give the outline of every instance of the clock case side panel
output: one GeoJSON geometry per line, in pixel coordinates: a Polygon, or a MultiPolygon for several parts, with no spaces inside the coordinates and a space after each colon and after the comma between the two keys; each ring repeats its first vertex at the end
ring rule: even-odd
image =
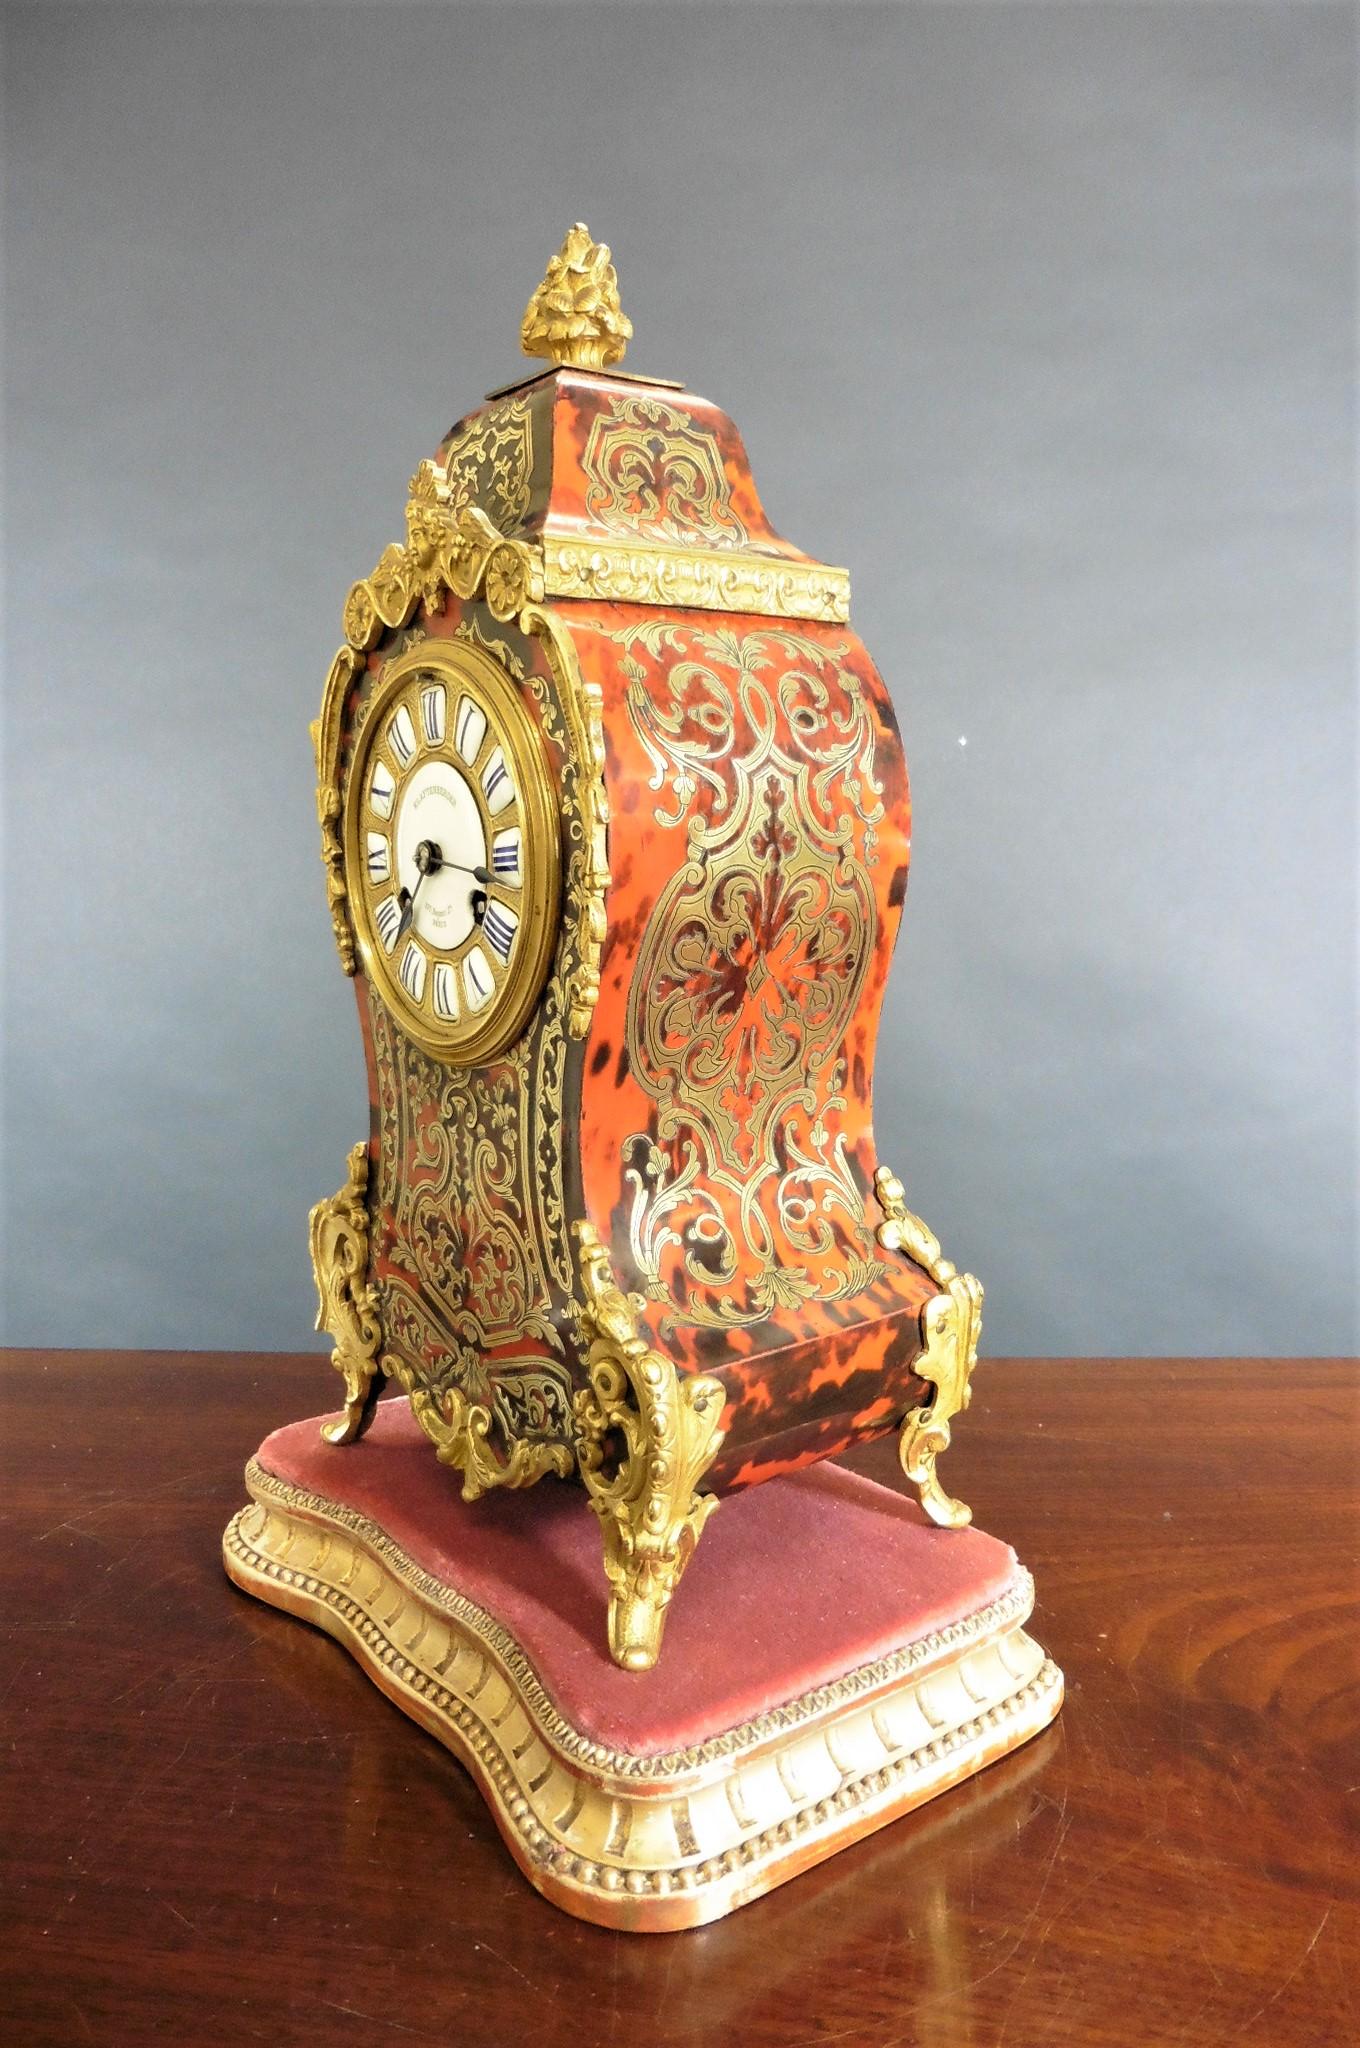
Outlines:
{"type": "Polygon", "coordinates": [[[585,1050],[580,1137],[583,1213],[608,1250],[619,1285],[644,1301],[639,1320],[650,1341],[681,1370],[714,1376],[725,1390],[724,1441],[703,1483],[716,1493],[764,1480],[895,1428],[930,1392],[913,1368],[924,1346],[921,1311],[936,1289],[919,1265],[879,1245],[871,1097],[878,1018],[905,891],[910,846],[906,763],[887,693],[864,647],[845,626],[585,603],[555,607],[603,701],[610,879],[599,998],[585,1050]]]}
{"type": "MultiPolygon", "coordinates": [[[[578,1125],[582,1047],[567,1031],[568,991],[579,962],[579,932],[562,916],[543,991],[521,1036],[500,1056],[473,1066],[436,1059],[413,1042],[359,961],[355,984],[369,1092],[369,1272],[382,1333],[381,1367],[403,1386],[442,1459],[461,1472],[465,1495],[575,1469],[572,1399],[576,1377],[575,1282],[569,1219],[581,1212],[576,1150],[562,1139],[578,1125]]],[[[355,740],[388,661],[423,642],[465,644],[498,661],[539,731],[554,787],[566,796],[559,806],[559,870],[566,875],[574,852],[571,797],[578,772],[557,680],[539,639],[494,618],[484,604],[447,595],[441,609],[420,608],[415,625],[385,634],[347,693],[343,714],[341,782],[346,801],[355,740]]]]}

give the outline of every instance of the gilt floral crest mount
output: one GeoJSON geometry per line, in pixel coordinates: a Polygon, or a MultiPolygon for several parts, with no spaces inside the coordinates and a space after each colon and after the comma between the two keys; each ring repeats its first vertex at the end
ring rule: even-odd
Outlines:
{"type": "Polygon", "coordinates": [[[797,550],[768,524],[734,423],[704,398],[617,368],[631,334],[609,251],[575,225],[524,314],[523,350],[547,364],[466,414],[411,479],[404,535],[351,590],[315,734],[322,860],[338,953],[355,989],[368,1073],[369,1125],[341,1190],[312,1213],[312,1250],[320,1309],[346,1395],[331,1441],[361,1439],[383,1384],[394,1381],[467,1498],[545,1480],[578,1484],[602,1527],[611,1655],[634,1670],[654,1664],[680,1576],[719,1500],[894,1429],[926,1513],[947,1527],[969,1519],[935,1473],[977,1357],[982,1290],[950,1264],[874,1151],[871,1093],[878,1019],[908,876],[909,808],[905,758],[886,688],[850,624],[848,575],[797,550]]]}

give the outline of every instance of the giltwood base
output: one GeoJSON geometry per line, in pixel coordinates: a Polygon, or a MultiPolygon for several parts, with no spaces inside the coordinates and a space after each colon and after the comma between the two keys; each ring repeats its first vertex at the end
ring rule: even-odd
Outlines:
{"type": "Polygon", "coordinates": [[[227,1571],[240,1588],[329,1632],[349,1650],[382,1691],[468,1767],[524,1876],[553,1903],[589,1922],[639,1931],[670,1931],[714,1921],[983,1769],[1047,1726],[1062,1701],[1062,1675],[1022,1628],[1032,1605],[1032,1582],[1021,1569],[1003,1596],[883,1658],[681,1752],[658,1756],[611,1749],[578,1733],[557,1711],[519,1644],[491,1615],[417,1566],[380,1528],[352,1509],[305,1494],[253,1463],[247,1476],[256,1499],[233,1519],[223,1540],[227,1571]]]}

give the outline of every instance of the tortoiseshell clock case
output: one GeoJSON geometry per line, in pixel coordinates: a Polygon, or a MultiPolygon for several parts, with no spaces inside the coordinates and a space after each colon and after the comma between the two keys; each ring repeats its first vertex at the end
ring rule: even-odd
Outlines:
{"type": "Polygon", "coordinates": [[[525,316],[525,348],[550,364],[463,418],[412,479],[406,536],[351,593],[316,735],[323,846],[337,945],[354,983],[369,1075],[370,1125],[341,1193],[312,1213],[320,1309],[348,1395],[332,1441],[360,1436],[385,1378],[396,1380],[465,1493],[579,1476],[603,1525],[614,1658],[639,1669],[656,1661],[666,1605],[716,1499],[900,1427],[903,1463],[937,1522],[968,1520],[934,1475],[976,1356],[982,1290],[948,1263],[874,1153],[871,1100],[876,1028],[908,875],[910,811],[904,753],[884,683],[848,621],[848,579],[780,539],[765,518],[734,423],[704,398],[614,369],[627,334],[608,251],[574,228],[525,316]],[[443,677],[451,719],[466,656],[493,669],[534,731],[523,771],[553,792],[550,928],[524,1028],[491,1058],[442,1051],[387,971],[370,971],[376,939],[357,912],[365,794],[350,773],[391,675],[443,677]]]}

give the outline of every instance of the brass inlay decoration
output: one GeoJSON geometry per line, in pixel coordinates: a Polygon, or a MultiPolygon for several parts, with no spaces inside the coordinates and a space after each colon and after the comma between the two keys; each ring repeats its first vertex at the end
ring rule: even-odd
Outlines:
{"type": "Polygon", "coordinates": [[[567,733],[552,729],[553,707],[536,677],[533,681],[548,727],[571,766],[562,797],[568,832],[566,898],[578,956],[566,979],[567,1028],[573,1039],[586,1037],[599,994],[601,957],[607,930],[605,903],[610,879],[607,850],[609,811],[606,789],[601,685],[582,674],[573,641],[553,615],[536,605],[527,605],[519,616],[520,629],[540,640],[566,717],[567,733]]]}
{"type": "Polygon", "coordinates": [[[572,1389],[549,1281],[550,1266],[567,1292],[571,1281],[560,1142],[565,1039],[561,989],[555,976],[546,983],[541,1021],[496,1065],[459,1066],[431,1059],[402,1032],[379,1002],[371,1006],[373,1052],[379,1090],[379,1213],[385,1219],[374,1281],[385,1337],[383,1369],[400,1381],[442,1461],[462,1471],[465,1497],[474,1498],[495,1484],[524,1485],[549,1470],[565,1474],[573,1467],[572,1389]]]}
{"type": "Polygon", "coordinates": [[[717,1498],[696,1493],[698,1483],[723,1441],[724,1388],[712,1377],[680,1373],[638,1333],[638,1306],[616,1286],[608,1253],[591,1224],[581,1220],[574,1225],[580,1251],[581,1312],[589,1387],[575,1394],[578,1466],[604,1530],[606,1572],[610,1581],[609,1642],[614,1661],[630,1669],[646,1669],[656,1663],[668,1604],[717,1498]]]}
{"type": "MultiPolygon", "coordinates": [[[[567,1474],[574,1464],[571,1391],[557,1307],[571,1296],[576,1274],[566,1222],[561,1145],[569,1005],[579,994],[583,934],[595,921],[583,908],[577,922],[558,920],[558,950],[534,1009],[531,1025],[494,1064],[465,1065],[434,1056],[404,1029],[370,983],[368,1001],[379,1120],[376,1215],[381,1221],[371,1272],[385,1343],[381,1369],[400,1382],[442,1461],[460,1470],[469,1498],[495,1485],[523,1486],[547,1471],[567,1474]]],[[[563,754],[560,800],[552,805],[551,836],[554,863],[566,829],[569,905],[583,895],[583,848],[604,844],[589,794],[600,782],[601,763],[592,753],[586,770],[575,752],[577,725],[562,709],[570,678],[550,659],[547,677],[529,670],[514,632],[495,638],[474,614],[458,620],[453,642],[420,639],[399,651],[355,713],[360,733],[381,727],[384,683],[434,664],[495,666],[496,678],[538,701],[544,732],[563,754]]]]}
{"type": "Polygon", "coordinates": [[[833,1846],[914,1806],[1017,1746],[1053,1718],[1061,1699],[1062,1676],[1025,1631],[1033,1590],[1024,1572],[987,1608],[691,1749],[653,1757],[612,1749],[576,1731],[557,1711],[516,1639],[492,1616],[421,1568],[374,1523],[343,1504],[293,1487],[252,1461],[246,1475],[253,1502],[235,1517],[224,1538],[224,1560],[236,1583],[270,1602],[319,1622],[343,1642],[402,1708],[479,1774],[499,1827],[528,1878],[558,1903],[591,1919],[658,1928],[698,1925],[815,1862],[833,1846]],[[741,1774],[737,1801],[725,1793],[741,1774]]]}
{"type": "Polygon", "coordinates": [[[553,363],[598,370],[619,362],[633,333],[632,323],[622,311],[616,274],[608,245],[595,244],[585,223],[572,225],[558,251],[550,260],[544,277],[528,303],[520,332],[523,354],[553,363]]]}
{"type": "MultiPolygon", "coordinates": [[[[441,503],[446,505],[455,522],[469,506],[479,505],[499,533],[511,532],[524,521],[529,505],[532,458],[532,406],[527,398],[513,397],[474,416],[450,439],[443,453],[441,503]]],[[[437,478],[439,465],[430,465],[437,478]]]]}
{"type": "Polygon", "coordinates": [[[649,393],[625,392],[615,395],[593,420],[582,456],[585,513],[593,523],[625,541],[723,550],[747,547],[750,535],[731,504],[731,487],[715,436],[685,411],[649,393]]]}
{"type": "Polygon", "coordinates": [[[333,1340],[332,1365],[343,1375],[346,1399],[342,1417],[323,1426],[322,1436],[337,1445],[357,1438],[371,1413],[378,1352],[382,1340],[377,1298],[368,1280],[369,1242],[367,1205],[368,1147],[361,1141],[349,1153],[347,1183],[335,1195],[314,1205],[309,1218],[310,1247],[318,1299],[317,1329],[327,1331],[333,1340]]]}
{"type": "Polygon", "coordinates": [[[781,1307],[852,1297],[883,1277],[861,1191],[833,1128],[845,1106],[842,1046],[869,968],[878,927],[869,870],[883,808],[875,775],[873,725],[857,680],[832,649],[780,628],[742,638],[657,621],[624,629],[613,637],[648,656],[628,690],[628,713],[655,766],[656,818],[664,827],[686,824],[688,860],[677,869],[650,911],[631,981],[626,1033],[631,1072],[656,1105],[655,1124],[624,1143],[625,1173],[633,1188],[630,1249],[651,1298],[669,1303],[663,1327],[753,1325],[781,1307]],[[705,784],[717,798],[705,814],[693,801],[705,784]]]}
{"type": "Polygon", "coordinates": [[[544,589],[551,596],[761,615],[844,624],[849,618],[850,575],[844,569],[753,554],[724,554],[713,548],[648,546],[638,544],[602,545],[592,540],[549,537],[542,545],[544,589]]]}
{"type": "Polygon", "coordinates": [[[913,1369],[935,1386],[930,1403],[909,1412],[902,1425],[899,1452],[902,1469],[917,1487],[922,1507],[941,1526],[962,1527],[971,1521],[971,1508],[947,1494],[939,1484],[935,1460],[950,1444],[950,1420],[968,1406],[981,1333],[983,1290],[974,1275],[960,1273],[942,1254],[940,1244],[928,1227],[906,1207],[904,1185],[888,1168],[877,1169],[874,1186],[885,1219],[877,1228],[878,1241],[885,1249],[904,1253],[931,1276],[941,1291],[926,1302],[920,1315],[925,1346],[913,1369]]]}

